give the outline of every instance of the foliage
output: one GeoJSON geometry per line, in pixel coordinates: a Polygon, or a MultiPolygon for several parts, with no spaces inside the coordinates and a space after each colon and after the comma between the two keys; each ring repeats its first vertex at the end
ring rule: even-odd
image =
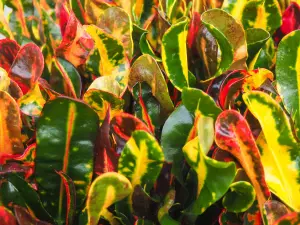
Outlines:
{"type": "Polygon", "coordinates": [[[297,2],[277,0],[102,0],[0,0],[0,224],[89,225],[105,224],[120,225],[146,224],[177,225],[203,224],[212,225],[254,225],[299,224],[300,206],[300,31],[300,7],[297,2]]]}

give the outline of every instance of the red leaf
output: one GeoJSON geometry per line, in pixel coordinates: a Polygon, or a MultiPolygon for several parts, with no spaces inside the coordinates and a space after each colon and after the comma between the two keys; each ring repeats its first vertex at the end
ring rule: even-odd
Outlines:
{"type": "Polygon", "coordinates": [[[200,29],[201,25],[201,16],[199,12],[194,12],[192,18],[189,29],[188,33],[187,42],[188,46],[190,49],[192,48],[195,41],[197,37],[199,29],[200,29]]]}
{"type": "Polygon", "coordinates": [[[40,220],[36,218],[28,212],[28,210],[20,206],[16,205],[14,205],[14,213],[17,220],[20,225],[28,224],[41,225],[51,225],[51,224],[40,220]]]}
{"type": "Polygon", "coordinates": [[[29,43],[23,46],[22,46],[14,60],[13,64],[10,69],[9,74],[10,77],[19,85],[25,95],[28,91],[28,90],[32,88],[38,80],[42,74],[44,67],[44,58],[42,53],[39,47],[33,43],[29,43]]]}
{"type": "Polygon", "coordinates": [[[7,39],[3,39],[1,40],[0,41],[0,67],[4,68],[7,72],[8,72],[18,52],[20,48],[20,46],[13,40],[7,39]]]}
{"type": "Polygon", "coordinates": [[[11,212],[3,206],[0,206],[0,224],[7,225],[17,225],[17,222],[15,218],[11,212]]]}

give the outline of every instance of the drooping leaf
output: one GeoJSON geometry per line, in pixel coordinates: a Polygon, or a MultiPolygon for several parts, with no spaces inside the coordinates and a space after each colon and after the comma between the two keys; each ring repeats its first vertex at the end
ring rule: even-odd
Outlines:
{"type": "Polygon", "coordinates": [[[161,106],[164,110],[167,115],[173,111],[174,107],[169,95],[168,88],[163,75],[159,67],[154,58],[149,55],[142,55],[135,61],[131,68],[129,76],[128,85],[131,89],[139,82],[145,82],[151,87],[153,96],[158,100],[161,106]]]}
{"type": "Polygon", "coordinates": [[[21,136],[21,125],[22,125],[18,106],[16,102],[8,93],[4,91],[0,91],[0,121],[1,119],[0,128],[0,155],[7,154],[18,154],[23,153],[24,149],[21,136]]]}
{"type": "Polygon", "coordinates": [[[221,52],[221,60],[219,64],[218,68],[216,72],[210,79],[212,79],[220,75],[228,70],[239,69],[246,69],[246,60],[248,56],[247,51],[245,32],[242,26],[229,14],[222,10],[218,9],[213,9],[207,11],[202,14],[201,19],[202,22],[217,41],[221,52]]]}
{"type": "Polygon", "coordinates": [[[6,39],[1,39],[0,42],[0,67],[4,68],[7,72],[8,72],[20,48],[20,47],[14,40],[6,39]]]}
{"type": "Polygon", "coordinates": [[[255,189],[261,212],[263,211],[263,206],[270,196],[270,190],[269,190],[265,180],[265,174],[263,165],[262,165],[258,147],[256,145],[250,129],[248,124],[244,117],[236,111],[232,110],[228,110],[221,113],[218,117],[215,127],[216,132],[215,137],[216,144],[222,149],[227,151],[233,155],[237,159],[244,169],[250,180],[255,189]]]}
{"type": "Polygon", "coordinates": [[[28,91],[29,91],[29,89],[33,88],[35,84],[38,80],[42,74],[44,67],[44,60],[43,55],[39,47],[33,43],[28,43],[20,48],[19,52],[17,54],[11,67],[9,72],[9,76],[12,79],[19,85],[25,95],[28,91]]]}
{"type": "Polygon", "coordinates": [[[295,125],[297,135],[300,137],[300,66],[299,68],[300,60],[300,56],[297,54],[300,54],[300,31],[298,30],[288,34],[288,35],[283,38],[278,47],[276,66],[276,77],[278,86],[278,90],[288,111],[291,115],[295,125]]]}
{"type": "Polygon", "coordinates": [[[229,190],[225,195],[222,201],[224,207],[230,212],[234,212],[236,213],[243,212],[249,209],[252,205],[256,197],[254,188],[253,187],[250,183],[243,181],[239,181],[231,184],[229,190]]]}
{"type": "Polygon", "coordinates": [[[2,224],[6,224],[17,225],[17,223],[16,219],[13,214],[13,213],[8,210],[8,209],[3,206],[0,206],[0,223],[2,224]]]}
{"type": "Polygon", "coordinates": [[[167,75],[174,86],[180,91],[185,87],[189,87],[188,69],[187,50],[186,44],[187,40],[187,30],[188,20],[186,19],[171,26],[165,33],[162,40],[162,61],[167,75]]]}
{"type": "Polygon", "coordinates": [[[97,225],[100,218],[102,215],[105,219],[110,212],[107,209],[109,206],[121,200],[127,196],[132,193],[132,186],[129,180],[124,176],[120,174],[113,172],[110,172],[103,174],[95,179],[92,184],[89,191],[86,204],[87,208],[88,216],[88,224],[93,225],[97,225]]]}
{"type": "Polygon", "coordinates": [[[77,206],[80,206],[85,198],[87,189],[91,181],[93,168],[93,149],[99,123],[97,114],[93,110],[83,103],[66,98],[59,97],[54,100],[47,102],[44,107],[41,116],[37,125],[37,143],[36,166],[36,179],[39,186],[42,200],[48,211],[59,221],[64,221],[65,213],[65,196],[63,190],[63,183],[54,170],[61,171],[67,174],[74,182],[76,190],[76,198],[77,206]],[[51,179],[51,184],[47,181],[51,179]]]}
{"type": "Polygon", "coordinates": [[[198,137],[197,137],[190,141],[183,147],[183,151],[186,161],[197,174],[197,188],[195,200],[193,202],[185,211],[189,214],[195,215],[199,215],[203,213],[207,208],[217,201],[226,193],[230,186],[234,178],[236,170],[234,162],[219,162],[208,157],[203,151],[200,143],[198,137]]]}
{"type": "Polygon", "coordinates": [[[28,93],[24,95],[20,98],[19,98],[17,102],[20,108],[21,112],[29,116],[39,116],[41,113],[43,107],[46,102],[46,100],[43,96],[40,89],[38,82],[37,84],[35,84],[33,88],[27,92],[28,93]]]}
{"type": "Polygon", "coordinates": [[[111,7],[107,9],[103,11],[103,12],[100,16],[97,21],[97,26],[103,30],[107,33],[113,35],[111,36],[122,43],[123,47],[128,58],[131,58],[133,53],[133,49],[132,30],[133,30],[132,26],[132,22],[130,17],[126,12],[124,9],[117,7],[111,7]]]}
{"type": "Polygon", "coordinates": [[[72,225],[74,221],[74,217],[76,212],[76,192],[74,184],[72,180],[68,175],[61,171],[57,172],[56,172],[61,178],[63,182],[67,199],[67,204],[66,221],[66,225],[72,225]]]}
{"type": "Polygon", "coordinates": [[[265,169],[266,180],[270,188],[278,197],[292,208],[297,210],[300,209],[299,202],[295,200],[299,194],[299,163],[297,159],[299,154],[299,146],[295,140],[287,117],[277,102],[268,95],[262,92],[252,91],[243,95],[243,99],[251,112],[258,120],[262,128],[264,138],[262,135],[258,138],[257,143],[260,150],[261,150],[262,162],[265,169]]]}

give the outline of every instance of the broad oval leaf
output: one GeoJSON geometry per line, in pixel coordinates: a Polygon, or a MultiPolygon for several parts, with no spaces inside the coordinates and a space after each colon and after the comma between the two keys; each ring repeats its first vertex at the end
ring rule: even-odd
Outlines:
{"type": "Polygon", "coordinates": [[[22,124],[21,120],[18,106],[16,102],[8,93],[4,91],[0,91],[0,122],[1,120],[0,127],[0,156],[4,154],[18,154],[23,153],[24,149],[21,136],[21,128],[22,124]]]}
{"type": "Polygon", "coordinates": [[[81,87],[82,89],[81,79],[80,75],[76,69],[72,64],[65,60],[61,58],[54,58],[53,61],[51,70],[50,83],[52,89],[57,92],[73,98],[80,98],[81,94],[81,87]]]}
{"type": "Polygon", "coordinates": [[[114,38],[118,40],[122,43],[126,53],[127,57],[131,58],[133,53],[133,49],[132,30],[133,30],[132,25],[131,19],[124,9],[117,7],[111,7],[107,9],[100,15],[100,16],[97,21],[97,26],[113,36],[114,38]]]}
{"type": "Polygon", "coordinates": [[[256,194],[255,196],[255,191],[253,187],[249,182],[243,181],[237,181],[239,182],[232,183],[230,186],[229,190],[225,195],[222,201],[223,206],[227,209],[227,211],[236,213],[243,212],[249,209],[252,205],[255,200],[256,194]]]}
{"type": "MultiPolygon", "coordinates": [[[[87,0],[85,1],[84,2],[84,6],[86,17],[87,22],[92,24],[96,24],[99,17],[104,11],[106,9],[110,7],[111,5],[111,1],[103,1],[91,0],[87,0]]],[[[112,3],[113,5],[113,2],[112,3]]]]}
{"type": "Polygon", "coordinates": [[[16,82],[18,83],[24,94],[26,94],[35,84],[42,74],[44,67],[44,58],[42,53],[39,47],[33,43],[29,43],[23,46],[22,46],[15,58],[9,72],[9,76],[16,82]]]}
{"type": "Polygon", "coordinates": [[[201,15],[201,19],[203,23],[209,31],[214,37],[217,41],[219,45],[221,52],[221,60],[218,68],[215,74],[209,80],[214,78],[220,75],[230,69],[246,69],[246,60],[248,56],[247,51],[247,47],[244,29],[231,15],[224,11],[219,9],[213,9],[205,12],[201,15]]]}
{"type": "Polygon", "coordinates": [[[266,183],[265,178],[264,168],[261,162],[259,151],[257,147],[248,124],[244,117],[236,111],[232,110],[228,110],[223,112],[218,116],[215,127],[216,132],[215,137],[216,144],[222,149],[227,151],[233,155],[240,163],[244,169],[250,180],[255,189],[261,212],[263,211],[263,206],[270,196],[270,192],[266,183]]]}
{"type": "Polygon", "coordinates": [[[151,87],[153,96],[157,99],[161,106],[165,111],[166,114],[170,114],[174,108],[171,98],[170,99],[168,88],[164,77],[157,63],[154,58],[149,55],[142,55],[135,61],[131,68],[129,76],[128,85],[131,89],[139,82],[145,82],[151,87]]]}
{"type": "Polygon", "coordinates": [[[185,87],[189,87],[188,69],[187,50],[186,44],[187,38],[188,20],[186,19],[171,26],[165,33],[162,39],[162,61],[167,75],[174,86],[180,91],[185,87]]]}
{"type": "Polygon", "coordinates": [[[299,188],[300,190],[299,175],[300,171],[299,170],[300,166],[298,158],[299,158],[299,145],[295,140],[287,117],[277,102],[268,95],[262,92],[252,91],[243,95],[243,99],[251,112],[258,120],[262,128],[263,134],[266,137],[261,136],[258,138],[257,143],[261,151],[262,160],[266,173],[266,179],[270,188],[278,197],[292,208],[296,210],[300,210],[300,204],[296,199],[300,198],[299,188]]]}
{"type": "Polygon", "coordinates": [[[0,67],[4,68],[7,72],[8,72],[20,48],[20,46],[14,40],[6,39],[1,39],[0,42],[0,67]]]}
{"type": "Polygon", "coordinates": [[[278,47],[277,55],[276,68],[276,75],[278,87],[278,90],[281,96],[288,111],[291,115],[294,121],[298,137],[300,137],[300,65],[300,31],[298,30],[290,33],[282,39],[278,47]]]}
{"type": "Polygon", "coordinates": [[[145,188],[146,191],[149,191],[152,187],[158,176],[162,168],[164,160],[164,156],[161,148],[155,138],[150,134],[142,130],[132,132],[131,138],[127,142],[123,150],[119,159],[118,171],[125,176],[130,180],[133,188],[137,185],[140,185],[145,188]]]}
{"type": "Polygon", "coordinates": [[[76,190],[76,200],[78,207],[82,204],[86,196],[87,190],[92,178],[93,164],[93,151],[95,140],[98,130],[99,122],[97,114],[93,110],[83,103],[66,98],[59,97],[45,104],[37,125],[37,143],[36,166],[36,178],[40,191],[42,200],[47,210],[59,221],[64,221],[65,213],[65,199],[63,182],[54,170],[62,171],[68,175],[74,182],[76,190]],[[48,183],[49,179],[51,179],[51,183],[48,183]]]}
{"type": "Polygon", "coordinates": [[[197,174],[197,192],[195,201],[185,210],[188,214],[198,215],[202,214],[205,210],[215,202],[219,200],[227,191],[230,185],[233,181],[235,176],[236,170],[235,164],[232,162],[220,162],[210,158],[206,156],[202,149],[201,144],[199,141],[198,137],[197,137],[190,141],[183,147],[183,151],[186,161],[197,174]]]}
{"type": "Polygon", "coordinates": [[[91,186],[88,194],[86,206],[88,215],[88,225],[97,225],[101,215],[105,217],[109,213],[107,208],[113,204],[121,200],[132,193],[132,186],[129,180],[124,176],[120,174],[113,172],[109,172],[101,175],[94,180],[91,186]]]}

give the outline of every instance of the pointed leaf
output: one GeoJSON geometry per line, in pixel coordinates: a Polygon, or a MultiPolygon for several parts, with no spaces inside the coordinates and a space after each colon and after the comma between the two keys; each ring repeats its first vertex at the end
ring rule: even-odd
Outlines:
{"type": "Polygon", "coordinates": [[[132,186],[130,182],[127,178],[120,174],[114,172],[110,172],[101,175],[94,180],[91,186],[88,194],[87,201],[86,206],[87,204],[88,220],[88,224],[93,225],[97,225],[99,220],[101,216],[105,216],[107,212],[107,208],[111,205],[121,200],[127,196],[132,192],[132,186]]]}
{"type": "Polygon", "coordinates": [[[299,161],[297,160],[299,156],[299,146],[295,140],[287,117],[277,102],[268,95],[262,92],[252,91],[243,95],[243,99],[251,112],[258,120],[262,128],[265,139],[261,135],[257,140],[260,151],[261,149],[262,160],[266,173],[266,179],[271,190],[282,200],[292,208],[298,210],[300,209],[299,201],[296,200],[300,194],[299,192],[300,184],[298,179],[299,175],[299,161]]]}
{"type": "Polygon", "coordinates": [[[270,196],[270,192],[267,186],[265,179],[265,175],[263,166],[261,162],[259,151],[256,145],[250,129],[248,124],[244,117],[240,115],[237,111],[232,110],[228,110],[221,113],[218,117],[215,127],[216,132],[215,137],[216,144],[222,149],[227,151],[233,155],[240,163],[244,169],[248,176],[251,182],[255,189],[261,212],[264,204],[270,196]]]}
{"type": "Polygon", "coordinates": [[[83,103],[66,98],[59,97],[46,103],[44,107],[40,118],[37,125],[37,143],[36,166],[36,179],[39,186],[42,201],[49,212],[60,221],[64,221],[65,199],[63,183],[54,170],[60,170],[67,174],[74,182],[76,190],[76,200],[78,207],[82,204],[85,198],[88,187],[91,181],[93,168],[93,150],[99,123],[97,114],[93,110],[83,103]],[[47,181],[51,179],[51,184],[47,181]]]}
{"type": "Polygon", "coordinates": [[[151,46],[148,40],[147,39],[147,32],[146,32],[142,34],[139,41],[139,46],[141,53],[145,55],[146,54],[147,54],[154,58],[157,62],[161,62],[161,59],[155,55],[154,51],[153,51],[151,46]]]}
{"type": "Polygon", "coordinates": [[[212,79],[220,75],[230,69],[246,69],[246,60],[248,56],[247,52],[247,48],[245,34],[243,27],[229,14],[222,10],[218,9],[213,9],[205,12],[201,15],[201,19],[203,23],[209,31],[214,37],[217,41],[220,48],[221,54],[221,60],[218,68],[214,76],[209,79],[212,79]]]}
{"type": "Polygon", "coordinates": [[[174,86],[180,91],[185,87],[189,87],[188,71],[187,48],[186,46],[187,38],[188,20],[186,19],[182,21],[175,24],[168,29],[165,33],[162,40],[162,61],[167,75],[174,86]]]}
{"type": "Polygon", "coordinates": [[[280,94],[289,113],[290,113],[295,124],[296,130],[299,138],[300,136],[300,65],[300,46],[300,31],[299,30],[292,32],[283,38],[278,47],[276,66],[276,77],[278,86],[278,90],[280,94]]]}

